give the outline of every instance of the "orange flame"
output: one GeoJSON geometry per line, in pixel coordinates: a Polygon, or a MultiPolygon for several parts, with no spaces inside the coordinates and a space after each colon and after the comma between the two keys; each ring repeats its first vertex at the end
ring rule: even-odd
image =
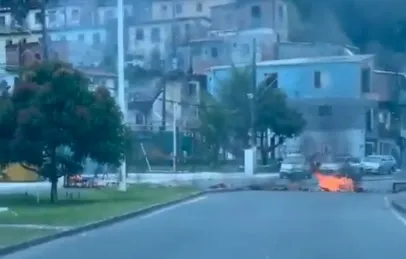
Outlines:
{"type": "Polygon", "coordinates": [[[355,190],[355,186],[353,180],[349,178],[330,175],[324,175],[319,172],[315,172],[315,177],[317,178],[319,186],[322,190],[326,190],[332,192],[354,192],[355,190]]]}

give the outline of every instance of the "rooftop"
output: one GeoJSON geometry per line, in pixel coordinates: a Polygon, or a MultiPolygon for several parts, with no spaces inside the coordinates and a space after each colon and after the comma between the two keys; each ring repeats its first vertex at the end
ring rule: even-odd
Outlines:
{"type": "Polygon", "coordinates": [[[397,72],[391,71],[377,70],[373,70],[374,73],[378,74],[389,75],[398,76],[402,76],[402,77],[406,78],[406,73],[397,72]]]}
{"type": "Polygon", "coordinates": [[[141,26],[146,25],[165,24],[169,24],[181,22],[194,21],[201,21],[209,23],[211,21],[209,18],[202,16],[198,16],[196,17],[180,17],[164,19],[152,20],[146,21],[136,22],[130,25],[131,26],[141,26]]]}
{"type": "MultiPolygon", "coordinates": [[[[270,66],[282,66],[297,65],[306,64],[329,63],[356,63],[373,58],[375,55],[355,55],[351,56],[331,56],[325,57],[305,58],[283,59],[258,62],[255,64],[259,67],[270,66]]],[[[231,67],[231,65],[227,65],[223,66],[215,66],[210,68],[210,70],[216,70],[227,69],[231,67]]],[[[245,65],[237,65],[237,67],[247,66],[245,65]]]]}

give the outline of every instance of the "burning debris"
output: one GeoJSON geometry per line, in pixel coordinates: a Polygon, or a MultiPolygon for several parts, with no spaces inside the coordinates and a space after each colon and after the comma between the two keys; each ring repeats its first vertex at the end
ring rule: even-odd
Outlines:
{"type": "Polygon", "coordinates": [[[347,177],[339,175],[325,175],[319,172],[317,172],[314,174],[318,182],[318,185],[320,189],[321,190],[329,192],[354,192],[356,191],[356,187],[353,180],[347,177]]]}

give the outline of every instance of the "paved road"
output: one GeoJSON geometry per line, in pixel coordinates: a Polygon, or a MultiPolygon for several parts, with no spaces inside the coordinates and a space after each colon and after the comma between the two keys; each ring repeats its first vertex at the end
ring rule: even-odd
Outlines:
{"type": "Polygon", "coordinates": [[[368,259],[403,258],[406,253],[406,228],[400,220],[396,218],[386,203],[382,194],[327,193],[271,192],[252,192],[214,194],[196,202],[183,205],[159,212],[143,218],[130,221],[75,237],[67,238],[4,257],[6,259],[87,259],[91,258],[106,259],[116,258],[125,259],[246,259],[340,259],[347,258],[368,259]]]}

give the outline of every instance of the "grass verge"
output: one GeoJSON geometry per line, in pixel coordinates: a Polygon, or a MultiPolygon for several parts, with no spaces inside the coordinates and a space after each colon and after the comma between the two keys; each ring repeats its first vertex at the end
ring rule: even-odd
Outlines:
{"type": "Polygon", "coordinates": [[[66,197],[66,190],[59,190],[59,201],[55,204],[51,204],[47,195],[42,196],[38,204],[35,197],[23,195],[0,195],[0,207],[9,207],[9,212],[0,212],[0,224],[30,224],[45,225],[64,226],[68,227],[77,226],[101,220],[133,211],[155,204],[165,202],[184,197],[196,192],[195,189],[187,187],[169,187],[145,185],[134,185],[128,188],[127,192],[119,192],[115,189],[111,188],[99,189],[90,189],[74,190],[74,198],[70,199],[66,197]],[[76,195],[80,192],[80,198],[76,195]]]}

